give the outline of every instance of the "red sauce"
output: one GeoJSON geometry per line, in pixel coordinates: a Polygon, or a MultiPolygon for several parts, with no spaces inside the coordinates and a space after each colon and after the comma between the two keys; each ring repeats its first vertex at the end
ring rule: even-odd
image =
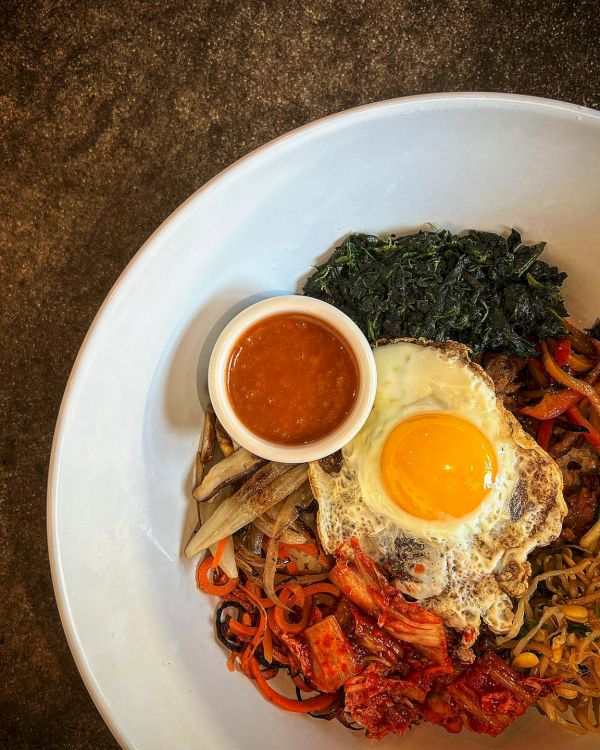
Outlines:
{"type": "Polygon", "coordinates": [[[229,358],[226,376],[229,397],[235,413],[244,425],[255,434],[271,442],[286,445],[299,445],[314,442],[333,432],[346,418],[353,406],[358,390],[358,367],[354,355],[346,341],[335,329],[316,317],[299,313],[283,313],[263,319],[247,330],[236,343],[229,358]]]}

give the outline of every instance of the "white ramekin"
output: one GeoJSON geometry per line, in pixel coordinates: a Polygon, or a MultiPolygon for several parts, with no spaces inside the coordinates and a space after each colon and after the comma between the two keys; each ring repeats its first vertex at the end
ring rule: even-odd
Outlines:
{"type": "Polygon", "coordinates": [[[218,419],[234,440],[251,452],[269,460],[291,463],[300,463],[319,459],[333,453],[352,439],[364,424],[373,406],[377,383],[377,372],[371,347],[362,332],[348,316],[328,303],[309,297],[298,295],[287,295],[267,299],[250,306],[235,317],[224,329],[213,348],[208,369],[208,385],[211,401],[218,419]],[[290,446],[273,443],[261,438],[246,428],[234,412],[227,393],[226,370],[232,349],[243,333],[261,319],[286,312],[305,313],[325,321],[342,335],[355,355],[359,373],[358,393],[353,408],[344,421],[336,430],[319,440],[304,445],[290,446]]]}

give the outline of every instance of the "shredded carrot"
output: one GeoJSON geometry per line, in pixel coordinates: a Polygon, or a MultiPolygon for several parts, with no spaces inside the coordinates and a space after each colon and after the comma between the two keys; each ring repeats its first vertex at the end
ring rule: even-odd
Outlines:
{"type": "Polygon", "coordinates": [[[294,602],[298,607],[303,607],[306,598],[305,589],[298,583],[289,583],[284,587],[291,591],[294,597],[294,602]]]}
{"type": "Polygon", "coordinates": [[[312,608],[312,596],[305,596],[303,591],[301,598],[294,589],[294,584],[283,588],[279,595],[282,602],[287,605],[293,599],[296,605],[302,608],[302,615],[300,621],[296,623],[292,622],[286,618],[286,611],[280,607],[276,607],[273,612],[273,619],[279,631],[286,633],[299,633],[306,628],[309,622],[312,608]]]}
{"type": "Polygon", "coordinates": [[[246,612],[242,612],[241,622],[245,625],[251,625],[251,619],[250,615],[246,612]]]}
{"type": "Polygon", "coordinates": [[[237,659],[238,655],[236,651],[232,651],[227,661],[227,669],[231,672],[235,671],[235,666],[237,659]]]}
{"type": "Polygon", "coordinates": [[[245,585],[245,591],[251,593],[255,597],[260,597],[261,591],[259,586],[250,578],[245,585]]]}
{"type": "Polygon", "coordinates": [[[248,645],[242,654],[239,663],[240,670],[244,673],[247,677],[252,678],[251,665],[251,661],[253,658],[253,653],[251,650],[251,646],[249,643],[248,645]]]}
{"type": "Polygon", "coordinates": [[[272,636],[270,628],[267,623],[262,643],[263,645],[263,651],[264,657],[267,662],[272,663],[273,659],[273,647],[272,636]]]}
{"type": "Polygon", "coordinates": [[[292,676],[293,683],[303,692],[314,692],[313,688],[310,687],[302,678],[298,673],[292,676]]]}
{"type": "Polygon", "coordinates": [[[218,543],[213,560],[212,566],[215,568],[219,566],[223,556],[225,549],[228,537],[225,537],[218,543]]]}
{"type": "MultiPolygon", "coordinates": [[[[290,660],[288,656],[274,647],[273,647],[272,651],[273,657],[276,661],[282,664],[286,665],[290,665],[290,660]]],[[[269,620],[269,629],[272,633],[272,629],[269,620]]]]}
{"type": "Polygon", "coordinates": [[[238,579],[228,579],[224,584],[214,584],[210,578],[210,573],[214,568],[212,556],[208,555],[198,567],[197,572],[197,585],[201,590],[210,595],[223,597],[235,589],[238,584],[238,579]]]}
{"type": "Polygon", "coordinates": [[[259,604],[266,609],[274,606],[274,604],[269,598],[265,598],[261,597],[262,591],[260,588],[255,582],[250,579],[246,581],[245,587],[239,586],[246,592],[250,591],[254,597],[253,601],[259,604]]]}
{"type": "Polygon", "coordinates": [[[243,636],[254,637],[257,632],[257,627],[245,625],[234,619],[230,619],[228,624],[229,630],[234,634],[239,636],[243,636]]]}
{"type": "Polygon", "coordinates": [[[320,711],[332,705],[337,698],[337,694],[333,693],[324,693],[318,696],[301,701],[288,698],[275,691],[268,683],[261,671],[258,662],[252,655],[249,662],[252,675],[256,682],[258,689],[267,700],[281,709],[298,713],[306,713],[320,711]]]}
{"type": "Polygon", "coordinates": [[[333,584],[328,582],[318,582],[304,587],[304,596],[310,596],[321,593],[330,594],[336,597],[340,596],[341,592],[339,588],[333,584]]]}
{"type": "Polygon", "coordinates": [[[241,662],[244,669],[247,669],[248,663],[248,659],[252,657],[257,647],[263,638],[265,631],[268,626],[267,621],[267,616],[265,608],[261,603],[259,597],[250,590],[252,588],[259,588],[249,581],[244,587],[240,583],[239,588],[246,593],[248,597],[258,608],[260,618],[257,630],[243,656],[241,662]]]}
{"type": "Polygon", "coordinates": [[[271,630],[274,635],[280,638],[282,634],[282,630],[280,629],[278,624],[275,619],[275,611],[280,608],[275,607],[267,611],[268,626],[271,630]]]}

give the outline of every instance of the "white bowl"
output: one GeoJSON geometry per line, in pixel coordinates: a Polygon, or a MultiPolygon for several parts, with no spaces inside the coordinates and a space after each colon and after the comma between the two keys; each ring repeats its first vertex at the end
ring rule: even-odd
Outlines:
{"type": "MultiPolygon", "coordinates": [[[[283,713],[265,702],[245,676],[229,673],[212,628],[215,601],[197,591],[194,580],[195,562],[184,559],[181,550],[196,520],[190,498],[193,462],[207,400],[206,375],[210,352],[225,324],[250,303],[277,293],[298,291],[312,264],[321,262],[348,231],[407,231],[429,222],[458,231],[468,227],[507,232],[510,225],[522,230],[525,241],[547,240],[546,258],[571,274],[564,290],[571,312],[590,324],[600,311],[600,113],[579,107],[532,98],[484,94],[453,94],[410,98],[371,105],[311,124],[251,154],[203,187],[169,218],[133,260],[102,307],[82,347],[68,385],[56,429],[49,478],[48,525],[50,558],[59,610],[74,657],[94,701],[122,746],[139,750],[326,747],[330,750],[369,749],[374,744],[336,724],[283,713]]],[[[456,750],[554,747],[582,750],[597,748],[597,738],[572,736],[531,711],[496,740],[472,734],[449,735],[438,727],[424,726],[399,739],[384,740],[377,748],[456,750]]]]}
{"type": "Polygon", "coordinates": [[[270,298],[256,303],[237,315],[225,328],[215,343],[208,366],[208,389],[215,412],[221,423],[234,440],[251,452],[268,460],[292,463],[299,463],[316,460],[335,452],[355,436],[366,421],[374,402],[377,383],[377,373],[373,353],[366,338],[355,323],[345,314],[331,305],[320,300],[300,295],[283,295],[270,298]],[[237,416],[227,393],[226,374],[231,352],[243,333],[263,318],[287,312],[293,312],[311,315],[329,324],[340,333],[354,354],[358,366],[359,384],[356,400],[348,416],[338,428],[323,438],[305,445],[283,445],[270,442],[258,436],[246,427],[237,416]]]}

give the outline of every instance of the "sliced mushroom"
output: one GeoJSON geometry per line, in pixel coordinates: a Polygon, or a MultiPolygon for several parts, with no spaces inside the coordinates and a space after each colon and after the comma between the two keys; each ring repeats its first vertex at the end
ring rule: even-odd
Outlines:
{"type": "Polygon", "coordinates": [[[204,463],[201,459],[200,451],[197,451],[195,458],[193,480],[193,491],[201,484],[204,476],[204,463]]]}
{"type": "Polygon", "coordinates": [[[203,431],[199,453],[200,461],[205,465],[211,458],[213,453],[215,440],[215,422],[216,418],[211,404],[209,403],[206,410],[205,415],[203,431]]]}
{"type": "Polygon", "coordinates": [[[204,477],[200,485],[194,489],[193,496],[199,503],[210,499],[221,489],[247,476],[264,464],[266,460],[253,455],[245,449],[241,448],[213,466],[204,477]]]}
{"type": "Polygon", "coordinates": [[[287,497],[307,480],[307,464],[302,464],[291,467],[288,465],[271,463],[261,469],[233,495],[222,502],[208,520],[191,539],[185,550],[186,556],[192,557],[221,539],[232,534],[244,526],[250,523],[258,516],[264,513],[266,509],[287,497]],[[269,481],[265,483],[266,477],[271,475],[269,481]]]}
{"type": "Polygon", "coordinates": [[[217,418],[215,427],[216,439],[221,451],[226,458],[234,452],[234,448],[232,440],[228,433],[225,430],[217,418]]]}

